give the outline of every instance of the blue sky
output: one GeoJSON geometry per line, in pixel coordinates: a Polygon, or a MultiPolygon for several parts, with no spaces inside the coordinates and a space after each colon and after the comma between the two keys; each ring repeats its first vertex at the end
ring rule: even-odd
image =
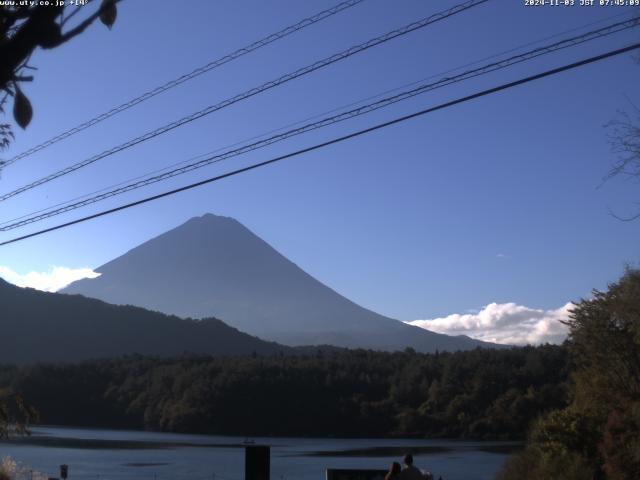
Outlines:
{"type": "MultiPolygon", "coordinates": [[[[48,271],[51,267],[94,268],[196,215],[208,212],[234,217],[316,278],[363,306],[401,320],[429,319],[510,302],[546,311],[556,309],[618,278],[626,264],[638,265],[640,222],[621,222],[608,213],[632,214],[640,197],[639,183],[618,179],[600,185],[613,159],[603,126],[632,101],[639,102],[640,65],[626,55],[438,112],[361,138],[160,201],[9,246],[0,247],[0,266],[22,274],[48,271]]],[[[617,7],[525,7],[521,1],[494,0],[469,11],[363,53],[214,114],[2,204],[0,214],[4,221],[327,111],[557,33],[633,10],[617,7]]],[[[9,157],[149,89],[338,2],[334,1],[235,1],[147,2],[123,1],[113,31],[96,24],[75,41],[53,51],[34,54],[35,81],[23,88],[35,107],[33,122],[4,154],[9,157]]],[[[211,72],[5,169],[0,185],[3,193],[183,116],[358,43],[458,3],[453,1],[369,1],[211,72]]],[[[267,158],[488,87],[640,40],[640,28],[418,97],[388,109],[302,137],[33,226],[0,235],[5,239],[267,158]]]]}

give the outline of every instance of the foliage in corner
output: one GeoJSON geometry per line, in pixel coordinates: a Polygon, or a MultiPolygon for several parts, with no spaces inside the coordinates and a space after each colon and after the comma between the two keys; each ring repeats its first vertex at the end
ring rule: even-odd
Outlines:
{"type": "Polygon", "coordinates": [[[549,478],[560,479],[623,479],[640,478],[640,270],[628,270],[618,282],[610,285],[606,292],[594,291],[591,299],[582,300],[574,310],[568,323],[570,330],[568,345],[573,365],[571,396],[573,401],[567,408],[555,411],[537,421],[531,430],[525,451],[509,460],[499,476],[500,480],[549,478]]]}
{"type": "Polygon", "coordinates": [[[8,456],[4,456],[0,461],[0,480],[23,480],[27,479],[32,480],[48,480],[49,476],[41,472],[33,470],[31,467],[15,460],[8,456]]]}
{"type": "Polygon", "coordinates": [[[38,421],[38,413],[34,408],[25,402],[22,395],[14,392],[8,388],[2,388],[0,391],[0,438],[5,438],[11,435],[21,435],[29,433],[28,426],[38,421]]]}
{"type": "MultiPolygon", "coordinates": [[[[13,99],[13,116],[16,123],[23,129],[28,126],[33,116],[33,107],[20,85],[33,80],[33,76],[24,74],[29,70],[36,70],[29,64],[32,53],[38,48],[52,49],[64,44],[82,33],[97,19],[110,29],[114,25],[117,15],[117,3],[121,0],[102,0],[98,8],[83,18],[82,14],[89,8],[85,5],[56,5],[51,1],[46,5],[39,2],[17,2],[11,5],[7,1],[0,5],[0,76],[0,90],[3,94],[0,100],[0,113],[5,113],[5,107],[9,98],[13,99]]],[[[10,125],[4,122],[0,127],[0,150],[6,148],[13,137],[10,125]]]]}

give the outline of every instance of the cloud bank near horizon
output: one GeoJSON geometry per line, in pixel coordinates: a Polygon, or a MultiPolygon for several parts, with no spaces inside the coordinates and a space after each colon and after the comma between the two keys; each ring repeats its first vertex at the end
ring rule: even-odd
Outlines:
{"type": "Polygon", "coordinates": [[[37,272],[33,271],[25,274],[20,274],[8,267],[0,265],[0,277],[8,282],[20,287],[28,287],[47,292],[55,292],[65,287],[71,283],[84,278],[97,278],[100,274],[89,268],[84,268],[74,269],[65,267],[51,266],[48,272],[37,272]]]}
{"type": "Polygon", "coordinates": [[[569,319],[569,313],[574,306],[571,302],[555,310],[546,310],[534,309],[513,303],[490,303],[477,312],[462,314],[453,314],[440,318],[410,321],[406,323],[439,333],[450,335],[464,335],[481,340],[496,343],[518,345],[551,343],[558,344],[563,342],[567,335],[567,327],[560,321],[569,319]]]}

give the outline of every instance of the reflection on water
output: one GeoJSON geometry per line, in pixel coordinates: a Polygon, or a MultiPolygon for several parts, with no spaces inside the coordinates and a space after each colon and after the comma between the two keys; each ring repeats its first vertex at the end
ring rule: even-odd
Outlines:
{"type": "MultiPolygon", "coordinates": [[[[69,464],[69,479],[119,480],[123,479],[176,480],[241,480],[244,476],[244,438],[234,437],[68,428],[41,427],[34,429],[32,437],[13,439],[9,442],[0,443],[0,455],[7,455],[53,477],[58,477],[59,464],[69,464]]],[[[416,466],[442,476],[444,480],[465,480],[471,477],[478,480],[493,479],[509,453],[518,447],[518,443],[500,442],[470,442],[439,440],[276,438],[253,438],[254,443],[271,446],[271,479],[323,480],[326,468],[386,468],[394,461],[399,461],[404,453],[411,451],[414,455],[416,466]]]]}

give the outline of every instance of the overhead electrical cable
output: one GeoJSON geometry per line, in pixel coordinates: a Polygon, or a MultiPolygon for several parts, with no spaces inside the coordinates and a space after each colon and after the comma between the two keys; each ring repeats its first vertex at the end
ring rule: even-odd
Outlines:
{"type": "Polygon", "coordinates": [[[347,0],[300,21],[237,50],[197,68],[144,93],[87,121],[63,132],[3,162],[2,166],[6,167],[14,163],[73,135],[89,128],[117,114],[125,111],[164,92],[245,55],[284,38],[292,34],[361,3],[366,0],[347,0]]]}
{"type": "Polygon", "coordinates": [[[437,78],[510,53],[519,51],[529,46],[536,45],[549,40],[593,26],[604,23],[615,18],[632,15],[635,11],[631,10],[615,14],[544,37],[540,38],[465,64],[399,86],[331,109],[282,126],[224,146],[216,149],[190,158],[119,182],[56,204],[6,220],[0,222],[0,226],[15,222],[15,221],[84,199],[150,176],[167,171],[179,166],[188,164],[197,159],[202,158],[227,149],[253,141],[310,121],[384,96],[419,84],[431,79],[437,78]]]}
{"type": "Polygon", "coordinates": [[[431,79],[437,78],[504,55],[521,50],[529,46],[536,45],[549,40],[596,25],[601,24],[607,21],[624,16],[629,16],[630,12],[628,11],[609,16],[532,41],[520,45],[436,74],[402,85],[333,109],[316,114],[306,118],[225,146],[190,158],[117,183],[32,212],[0,222],[0,227],[28,217],[79,201],[136,181],[170,170],[176,167],[188,164],[194,161],[211,155],[215,153],[265,137],[277,132],[281,132],[294,126],[299,125],[335,112],[343,110],[403,89],[417,85],[431,79]]]}
{"type": "Polygon", "coordinates": [[[90,215],[1,242],[0,246],[7,245],[107,215],[176,194],[269,165],[354,138],[434,112],[502,91],[506,90],[566,71],[639,49],[640,43],[634,44],[569,64],[526,77],[434,106],[406,115],[360,130],[283,155],[238,169],[184,186],[90,215]]]}
{"type": "Polygon", "coordinates": [[[53,207],[44,213],[36,212],[31,216],[11,223],[6,222],[0,226],[0,231],[8,231],[58,215],[149,185],[249,152],[301,134],[369,113],[426,92],[509,67],[563,49],[576,46],[592,40],[601,38],[640,25],[640,16],[635,18],[617,23],[551,44],[539,47],[535,49],[467,71],[455,76],[443,78],[435,82],[423,84],[410,90],[325,118],[219,154],[206,157],[192,163],[142,179],[100,194],[58,207],[53,207]]]}
{"type": "Polygon", "coordinates": [[[300,77],[369,49],[447,18],[489,1],[490,0],[470,0],[412,23],[360,44],[270,81],[221,102],[213,105],[158,128],[124,143],[30,183],[10,192],[0,195],[0,201],[4,201],[19,194],[37,187],[87,166],[107,157],[168,132],[174,129],[241,101],[300,77]]]}

